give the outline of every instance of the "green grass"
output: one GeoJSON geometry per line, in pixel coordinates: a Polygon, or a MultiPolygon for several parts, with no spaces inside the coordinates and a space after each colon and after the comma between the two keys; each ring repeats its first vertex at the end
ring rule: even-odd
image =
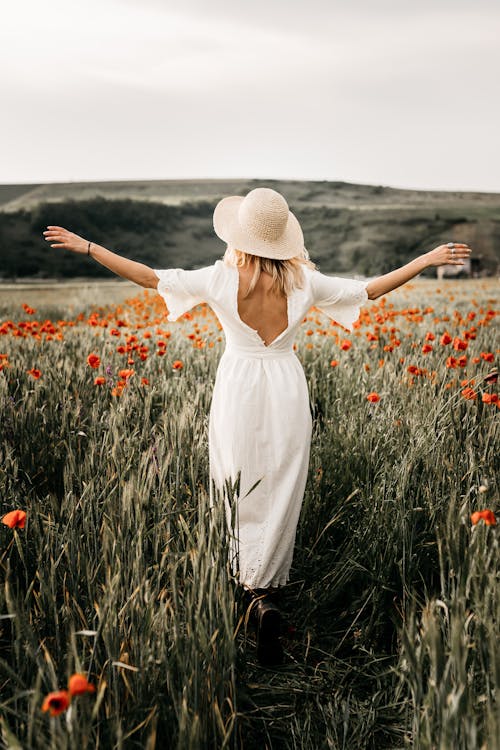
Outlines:
{"type": "MultiPolygon", "coordinates": [[[[471,357],[498,349],[494,316],[468,342],[466,369],[448,370],[443,361],[454,351],[437,343],[444,329],[459,337],[474,324],[457,317],[494,308],[494,283],[474,281],[423,287],[416,284],[387,296],[396,310],[431,305],[435,310],[412,322],[401,314],[385,325],[395,327],[402,345],[387,353],[388,330],[371,349],[363,324],[360,337],[337,330],[354,345],[342,352],[333,336],[299,333],[297,349],[309,382],[314,423],[310,470],[298,532],[290,584],[283,591],[286,663],[273,671],[257,665],[254,636],[243,621],[239,590],[230,572],[222,506],[208,504],[208,411],[221,342],[210,318],[197,318],[208,346],[197,350],[186,336],[193,323],[160,324],[172,331],[164,358],[156,356],[151,341],[162,337],[151,324],[150,353],[119,397],[110,394],[120,368],[129,366],[115,348],[128,334],[144,334],[127,305],[116,314],[129,322],[115,339],[107,329],[85,325],[91,304],[82,305],[84,320],[65,330],[63,341],[0,336],[0,353],[9,353],[10,366],[0,372],[0,512],[22,507],[28,514],[25,529],[0,528],[0,711],[3,748],[125,748],[276,748],[344,750],[406,748],[495,750],[500,733],[499,576],[498,526],[471,525],[470,512],[489,507],[498,515],[498,407],[481,402],[481,393],[493,389],[481,379],[493,365],[471,357]],[[44,695],[66,685],[70,673],[87,672],[98,692],[74,699],[69,712],[52,718],[40,710],[44,695]],[[460,380],[473,377],[479,396],[474,402],[462,397],[460,380]],[[436,371],[438,376],[410,378],[405,368],[410,363],[436,371]],[[423,356],[419,350],[429,329],[436,334],[435,351],[423,356]],[[111,367],[110,384],[96,388],[92,378],[111,367]],[[91,370],[85,360],[90,351],[101,354],[101,369],[91,370]],[[43,371],[38,381],[25,372],[33,366],[43,371]],[[365,400],[371,390],[382,396],[376,404],[365,400]],[[181,372],[170,368],[176,358],[185,362],[181,372]]],[[[36,320],[57,319],[53,304],[37,309],[36,320]]],[[[18,305],[4,319],[21,320],[18,305]]],[[[59,318],[75,316],[60,306],[59,318]]]]}

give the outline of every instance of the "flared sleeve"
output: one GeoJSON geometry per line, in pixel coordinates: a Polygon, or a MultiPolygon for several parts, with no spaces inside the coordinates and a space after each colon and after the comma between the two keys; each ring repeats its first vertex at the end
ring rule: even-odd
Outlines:
{"type": "Polygon", "coordinates": [[[313,296],[313,304],[331,318],[352,332],[354,323],[358,320],[361,308],[368,300],[367,286],[370,280],[359,280],[325,275],[315,270],[311,276],[311,285],[313,296]]]}
{"type": "Polygon", "coordinates": [[[180,268],[160,269],[152,269],[159,279],[156,291],[164,298],[168,311],[167,321],[175,321],[183,314],[202,302],[210,302],[210,286],[214,266],[209,266],[198,269],[192,270],[185,270],[180,268]]]}

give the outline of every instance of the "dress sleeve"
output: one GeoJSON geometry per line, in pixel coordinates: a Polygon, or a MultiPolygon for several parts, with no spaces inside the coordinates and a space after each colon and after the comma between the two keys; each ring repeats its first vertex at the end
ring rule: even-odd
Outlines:
{"type": "Polygon", "coordinates": [[[180,268],[162,269],[152,269],[159,278],[157,291],[163,298],[168,309],[167,321],[175,321],[183,314],[200,303],[210,301],[210,283],[212,278],[213,266],[192,270],[185,270],[180,268]]]}
{"type": "Polygon", "coordinates": [[[324,275],[317,270],[311,276],[311,285],[313,293],[313,304],[331,318],[352,332],[354,323],[359,317],[360,309],[368,300],[367,286],[370,280],[361,280],[324,275]]]}

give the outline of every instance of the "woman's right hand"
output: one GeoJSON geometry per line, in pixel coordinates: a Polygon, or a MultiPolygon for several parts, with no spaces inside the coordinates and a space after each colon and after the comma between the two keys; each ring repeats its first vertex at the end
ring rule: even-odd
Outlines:
{"type": "Polygon", "coordinates": [[[58,248],[63,248],[78,253],[87,254],[88,241],[77,235],[62,227],[49,225],[43,233],[47,242],[54,242],[57,244],[51,244],[51,247],[58,248]]]}
{"type": "Polygon", "coordinates": [[[424,254],[428,266],[453,265],[464,265],[465,260],[464,259],[469,257],[471,253],[471,250],[467,244],[461,243],[454,243],[454,253],[451,252],[453,248],[448,247],[447,244],[443,244],[436,247],[432,250],[424,254]]]}

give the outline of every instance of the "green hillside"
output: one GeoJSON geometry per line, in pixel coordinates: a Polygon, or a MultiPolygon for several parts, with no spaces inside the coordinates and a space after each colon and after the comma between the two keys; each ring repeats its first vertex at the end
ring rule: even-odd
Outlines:
{"type": "MultiPolygon", "coordinates": [[[[227,195],[243,195],[256,186],[272,187],[282,193],[303,227],[306,247],[323,272],[370,276],[386,272],[444,241],[465,241],[472,247],[483,274],[498,273],[500,254],[500,194],[487,193],[404,190],[377,185],[357,185],[345,182],[311,181],[243,180],[194,180],[55,183],[28,185],[0,185],[0,277],[6,280],[18,278],[103,277],[114,276],[107,269],[82,257],[49,247],[41,234],[48,224],[60,225],[126,256],[156,267],[196,267],[211,263],[223,254],[225,246],[213,232],[212,215],[216,203],[227,195]]],[[[435,275],[434,268],[425,273],[435,275]]]]}

